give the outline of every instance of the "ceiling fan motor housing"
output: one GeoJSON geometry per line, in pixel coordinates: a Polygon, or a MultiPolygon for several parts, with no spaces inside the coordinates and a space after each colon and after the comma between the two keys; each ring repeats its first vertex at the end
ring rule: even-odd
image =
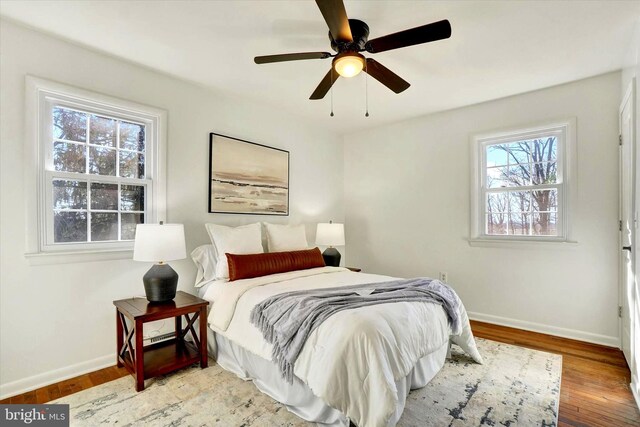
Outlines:
{"type": "Polygon", "coordinates": [[[349,19],[349,27],[350,27],[353,39],[351,42],[344,42],[336,41],[329,31],[329,37],[332,49],[339,53],[349,51],[359,52],[364,50],[369,34],[369,27],[365,22],[355,19],[349,19]]]}

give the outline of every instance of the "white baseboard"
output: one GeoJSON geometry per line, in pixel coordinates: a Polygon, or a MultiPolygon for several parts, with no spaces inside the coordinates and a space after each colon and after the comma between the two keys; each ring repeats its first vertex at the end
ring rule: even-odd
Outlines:
{"type": "Polygon", "coordinates": [[[4,384],[0,384],[0,400],[36,389],[45,386],[107,367],[115,365],[115,354],[110,354],[87,361],[66,367],[43,373],[4,384]]]}
{"type": "Polygon", "coordinates": [[[637,378],[633,378],[630,387],[635,400],[635,402],[639,410],[640,410],[640,383],[637,378]]]}
{"type": "Polygon", "coordinates": [[[492,315],[474,312],[468,312],[468,317],[473,320],[526,330],[536,332],[587,342],[592,343],[599,344],[611,347],[620,348],[620,338],[618,337],[596,334],[588,332],[532,322],[492,315]]]}

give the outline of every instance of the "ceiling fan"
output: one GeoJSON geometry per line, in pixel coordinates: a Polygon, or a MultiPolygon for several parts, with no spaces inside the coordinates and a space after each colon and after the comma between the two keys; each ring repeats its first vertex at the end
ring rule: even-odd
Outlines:
{"type": "Polygon", "coordinates": [[[300,60],[333,58],[332,67],[309,98],[313,100],[322,99],[339,77],[352,77],[364,71],[394,92],[399,93],[407,89],[411,85],[393,72],[372,58],[366,58],[360,52],[376,53],[444,39],[451,37],[451,27],[448,19],[368,40],[369,28],[365,22],[355,19],[348,19],[343,0],[315,0],[329,28],[329,38],[332,49],[337,53],[323,52],[311,52],[258,56],[254,58],[255,64],[260,64],[300,60]]]}

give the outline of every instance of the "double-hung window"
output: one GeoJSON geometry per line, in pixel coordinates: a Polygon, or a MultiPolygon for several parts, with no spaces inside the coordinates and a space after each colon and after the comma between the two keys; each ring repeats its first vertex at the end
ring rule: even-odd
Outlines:
{"type": "Polygon", "coordinates": [[[28,224],[28,233],[31,237],[30,253],[71,251],[75,252],[92,251],[127,250],[132,248],[137,224],[155,222],[164,218],[164,184],[162,163],[164,146],[160,137],[164,114],[162,111],[29,77],[27,88],[29,114],[35,114],[32,135],[36,142],[27,141],[35,155],[37,167],[35,185],[37,218],[28,224]]]}
{"type": "Polygon", "coordinates": [[[570,120],[523,129],[473,136],[472,141],[473,176],[472,181],[472,240],[527,241],[569,241],[569,204],[571,161],[573,155],[574,123],[570,120]]]}

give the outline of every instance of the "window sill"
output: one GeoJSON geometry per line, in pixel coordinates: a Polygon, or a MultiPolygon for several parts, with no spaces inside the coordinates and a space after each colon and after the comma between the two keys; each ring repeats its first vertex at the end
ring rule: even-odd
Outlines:
{"type": "Polygon", "coordinates": [[[25,253],[25,257],[28,261],[30,265],[44,265],[103,261],[128,259],[132,259],[133,253],[133,249],[114,249],[112,250],[94,250],[78,251],[25,253]]]}
{"type": "Polygon", "coordinates": [[[573,248],[580,244],[576,241],[561,239],[512,239],[472,238],[468,240],[469,245],[473,247],[485,247],[508,248],[539,248],[542,246],[546,247],[565,248],[573,248]]]}

